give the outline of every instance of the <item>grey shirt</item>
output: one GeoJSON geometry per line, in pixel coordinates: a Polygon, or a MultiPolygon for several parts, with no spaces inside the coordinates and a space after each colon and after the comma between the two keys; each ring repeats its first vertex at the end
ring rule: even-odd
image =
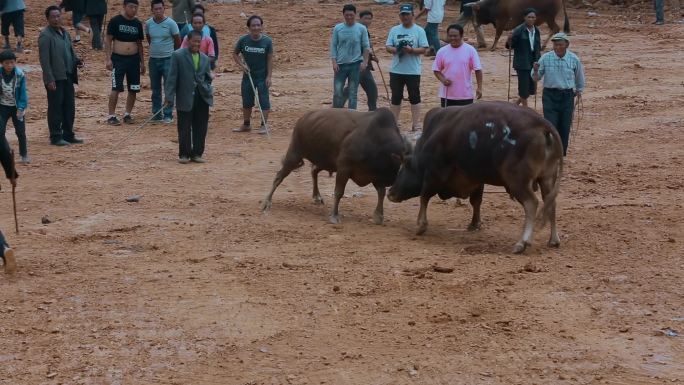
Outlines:
{"type": "Polygon", "coordinates": [[[363,54],[365,50],[369,50],[370,46],[368,36],[368,32],[365,26],[359,23],[354,23],[351,27],[345,23],[339,23],[333,29],[330,47],[330,58],[336,60],[337,64],[347,64],[359,62],[363,60],[363,54]]]}

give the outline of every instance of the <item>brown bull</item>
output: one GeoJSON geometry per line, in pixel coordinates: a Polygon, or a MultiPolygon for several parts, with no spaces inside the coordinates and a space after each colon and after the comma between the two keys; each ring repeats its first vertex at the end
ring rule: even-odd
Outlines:
{"type": "Polygon", "coordinates": [[[551,124],[532,110],[505,102],[483,102],[463,107],[436,108],[429,111],[425,118],[423,134],[417,143],[412,155],[405,157],[395,182],[389,191],[388,197],[393,203],[420,196],[420,206],[417,235],[423,234],[427,229],[427,204],[434,195],[438,195],[441,199],[469,197],[474,212],[468,230],[477,230],[480,226],[480,208],[485,184],[504,186],[507,192],[524,207],[525,223],[522,236],[513,249],[515,253],[522,253],[531,242],[538,205],[538,200],[534,192],[539,186],[544,203],[541,222],[550,221],[551,227],[550,246],[559,246],[560,242],[557,232],[555,215],[556,203],[562,171],[563,153],[560,136],[551,124]]]}
{"type": "Polygon", "coordinates": [[[381,108],[371,112],[360,112],[341,109],[327,109],[309,112],[299,119],[294,128],[291,141],[280,170],[273,181],[272,188],[262,203],[262,211],[270,210],[273,193],[282,181],[294,170],[302,166],[304,158],[312,163],[313,197],[315,203],[319,204],[323,203],[318,187],[318,175],[320,171],[336,172],[334,204],[330,219],[331,223],[339,223],[341,219],[338,210],[340,200],[344,194],[345,186],[350,178],[360,187],[373,183],[379,197],[373,217],[376,224],[383,224],[383,203],[386,187],[391,186],[395,179],[404,155],[410,152],[411,146],[400,133],[394,116],[388,108],[381,108]]]}
{"type": "Polygon", "coordinates": [[[524,22],[524,11],[529,8],[533,8],[537,11],[535,24],[538,26],[546,22],[552,32],[544,42],[542,48],[546,47],[547,44],[552,35],[559,32],[560,28],[555,20],[558,13],[563,9],[564,15],[564,32],[569,34],[570,30],[569,20],[565,4],[565,0],[482,0],[475,2],[463,5],[472,7],[475,15],[476,24],[480,25],[493,24],[496,29],[495,40],[490,50],[495,50],[503,31],[512,29],[524,22]]]}

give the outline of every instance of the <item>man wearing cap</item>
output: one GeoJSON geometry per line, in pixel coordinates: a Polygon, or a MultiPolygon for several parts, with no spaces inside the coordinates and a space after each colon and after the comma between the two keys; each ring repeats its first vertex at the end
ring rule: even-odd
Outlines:
{"type": "Polygon", "coordinates": [[[569,38],[565,33],[559,32],[552,37],[554,51],[543,54],[538,63],[534,63],[532,72],[534,81],[542,80],[544,85],[542,100],[544,118],[553,124],[561,136],[564,152],[566,156],[569,142],[569,136],[572,123],[575,95],[579,104],[581,100],[581,94],[585,86],[585,79],[583,66],[578,57],[572,52],[568,50],[569,38]]]}
{"type": "Polygon", "coordinates": [[[531,76],[531,71],[533,64],[540,58],[541,46],[540,31],[535,25],[537,11],[533,8],[529,8],[524,11],[524,22],[514,29],[509,36],[506,43],[506,48],[513,50],[513,67],[516,71],[518,80],[518,98],[515,104],[521,104],[526,107],[528,106],[527,102],[528,96],[536,94],[536,85],[531,76]]]}
{"type": "Polygon", "coordinates": [[[391,27],[386,44],[386,51],[394,55],[390,69],[390,75],[391,101],[390,108],[398,121],[404,88],[408,89],[409,100],[411,105],[412,125],[412,131],[422,130],[420,108],[421,99],[420,94],[420,80],[422,69],[422,60],[420,55],[424,54],[429,46],[424,29],[414,24],[413,5],[407,3],[400,6],[400,16],[401,24],[391,27]]]}

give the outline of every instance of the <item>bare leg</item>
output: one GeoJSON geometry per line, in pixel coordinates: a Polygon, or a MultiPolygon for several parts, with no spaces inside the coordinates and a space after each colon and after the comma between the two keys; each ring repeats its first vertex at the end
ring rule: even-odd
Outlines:
{"type": "Polygon", "coordinates": [[[530,186],[525,186],[523,190],[516,193],[515,194],[516,199],[523,204],[525,215],[525,220],[523,232],[521,239],[514,246],[513,252],[517,254],[522,253],[531,243],[538,204],[538,200],[534,194],[530,186]]]}
{"type": "Polygon", "coordinates": [[[520,102],[523,107],[528,107],[528,99],[526,98],[519,98],[520,102]]]}
{"type": "Polygon", "coordinates": [[[315,165],[312,165],[311,169],[311,173],[313,185],[313,196],[312,194],[314,204],[322,205],[324,202],[321,196],[318,185],[318,174],[322,170],[315,165]]]}
{"type": "Polygon", "coordinates": [[[420,206],[417,223],[418,223],[418,228],[416,232],[417,235],[423,235],[426,231],[428,226],[427,215],[427,209],[429,201],[432,195],[428,196],[424,195],[420,195],[420,206]]]}
{"type": "Polygon", "coordinates": [[[115,115],[118,101],[119,93],[121,92],[115,91],[111,91],[110,93],[108,105],[109,115],[115,115]]]}
{"type": "Polygon", "coordinates": [[[136,93],[134,92],[130,92],[130,90],[127,94],[126,105],[126,112],[130,115],[132,111],[135,104],[136,98],[136,93]]]}
{"type": "Polygon", "coordinates": [[[339,214],[339,203],[344,194],[344,193],[349,177],[347,172],[338,170],[336,176],[335,190],[334,197],[334,204],[332,212],[329,218],[330,222],[334,224],[338,224],[341,223],[341,218],[339,214]]]}
{"type": "Polygon", "coordinates": [[[376,208],[373,215],[374,223],[378,225],[382,225],[384,220],[384,211],[383,207],[384,199],[386,192],[386,187],[373,184],[376,190],[378,195],[378,199],[377,203],[376,208]]]}
{"type": "Polygon", "coordinates": [[[481,215],[480,217],[481,210],[481,206],[483,195],[484,189],[484,185],[480,185],[476,190],[471,193],[470,198],[470,202],[473,209],[473,215],[470,223],[468,227],[468,231],[475,231],[480,229],[481,225],[481,215]]]}

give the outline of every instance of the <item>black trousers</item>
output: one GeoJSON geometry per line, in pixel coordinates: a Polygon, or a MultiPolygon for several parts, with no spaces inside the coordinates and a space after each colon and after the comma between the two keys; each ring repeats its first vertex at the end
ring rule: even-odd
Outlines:
{"type": "Polygon", "coordinates": [[[56,91],[47,91],[48,107],[48,112],[47,117],[51,143],[55,143],[61,139],[68,141],[72,141],[75,136],[73,131],[73,127],[75,116],[75,95],[73,81],[70,77],[68,79],[56,81],[56,91]]]}
{"type": "Polygon", "coordinates": [[[1,249],[4,247],[9,247],[9,245],[6,240],[1,230],[0,232],[0,251],[2,251],[1,249]]]}
{"type": "Polygon", "coordinates": [[[473,99],[462,99],[458,100],[450,99],[440,98],[441,106],[445,107],[454,106],[465,106],[473,103],[473,99]]]}
{"type": "Polygon", "coordinates": [[[571,89],[560,89],[544,88],[542,98],[544,118],[548,120],[557,130],[561,138],[563,146],[564,156],[566,155],[569,143],[570,131],[572,124],[575,92],[571,89]]]}
{"type": "Polygon", "coordinates": [[[198,91],[195,91],[193,107],[191,111],[177,111],[178,143],[179,141],[179,157],[202,157],[205,147],[205,141],[208,127],[209,111],[209,106],[200,95],[198,91]]]}
{"type": "Polygon", "coordinates": [[[20,156],[27,156],[27,140],[26,136],[25,123],[24,118],[20,121],[17,117],[17,106],[10,106],[0,105],[0,136],[5,137],[7,124],[10,119],[12,120],[15,130],[16,135],[18,139],[20,151],[20,156]]]}
{"type": "Polygon", "coordinates": [[[421,102],[420,87],[420,75],[409,75],[390,73],[391,105],[401,105],[404,87],[407,88],[409,99],[411,105],[419,104],[421,102]]]}
{"type": "Polygon", "coordinates": [[[92,49],[102,49],[103,47],[102,35],[102,31],[104,15],[89,15],[90,27],[92,31],[92,49]]]}
{"type": "Polygon", "coordinates": [[[520,98],[527,99],[530,95],[535,95],[536,91],[536,82],[532,79],[531,74],[531,69],[527,70],[516,70],[518,82],[518,94],[520,98]]]}

